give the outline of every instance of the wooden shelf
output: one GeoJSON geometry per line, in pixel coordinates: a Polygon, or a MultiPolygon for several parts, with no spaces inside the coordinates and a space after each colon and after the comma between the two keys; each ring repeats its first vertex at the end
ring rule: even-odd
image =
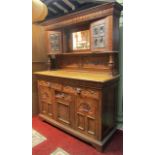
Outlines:
{"type": "Polygon", "coordinates": [[[91,55],[96,54],[110,53],[119,53],[119,51],[103,51],[101,52],[75,52],[61,53],[48,53],[48,55],[88,55],[93,54],[91,55]]]}

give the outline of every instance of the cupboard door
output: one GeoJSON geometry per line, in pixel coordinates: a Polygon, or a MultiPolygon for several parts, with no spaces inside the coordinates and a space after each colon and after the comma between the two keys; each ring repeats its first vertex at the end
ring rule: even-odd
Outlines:
{"type": "Polygon", "coordinates": [[[98,101],[94,99],[89,98],[85,98],[79,97],[77,98],[76,107],[75,117],[76,123],[76,129],[82,133],[83,133],[90,136],[95,138],[96,137],[97,129],[98,129],[97,124],[97,119],[98,101]]]}
{"type": "Polygon", "coordinates": [[[62,36],[61,32],[55,31],[47,31],[47,49],[49,54],[52,53],[61,53],[62,51],[62,36]]]}
{"type": "Polygon", "coordinates": [[[50,86],[46,85],[43,85],[42,82],[38,81],[38,85],[39,97],[40,109],[40,113],[41,113],[49,117],[53,117],[53,107],[52,92],[52,88],[51,90],[50,86]]]}
{"type": "Polygon", "coordinates": [[[56,115],[57,121],[63,124],[71,127],[72,126],[73,118],[74,120],[73,116],[74,106],[73,108],[74,104],[73,97],[71,95],[64,93],[59,92],[61,93],[56,93],[56,115]]]}
{"type": "Polygon", "coordinates": [[[98,51],[111,51],[112,49],[111,44],[112,46],[112,21],[111,17],[107,17],[107,18],[102,19],[92,23],[91,26],[91,51],[97,52],[98,51]]]}
{"type": "Polygon", "coordinates": [[[49,103],[50,105],[51,101],[51,91],[50,87],[42,86],[39,87],[40,91],[40,100],[43,102],[49,103]]]}

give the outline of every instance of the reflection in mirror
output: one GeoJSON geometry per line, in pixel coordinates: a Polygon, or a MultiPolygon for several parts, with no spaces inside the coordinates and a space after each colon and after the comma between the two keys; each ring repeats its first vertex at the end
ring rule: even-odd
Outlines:
{"type": "Polygon", "coordinates": [[[73,50],[83,50],[91,48],[90,47],[90,37],[89,30],[84,30],[86,31],[81,31],[72,33],[72,38],[73,46],[73,50]]]}

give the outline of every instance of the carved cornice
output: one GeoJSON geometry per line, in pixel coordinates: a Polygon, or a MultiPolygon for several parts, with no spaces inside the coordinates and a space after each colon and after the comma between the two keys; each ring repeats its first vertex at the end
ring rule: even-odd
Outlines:
{"type": "Polygon", "coordinates": [[[44,26],[45,26],[45,30],[49,30],[56,29],[80,23],[95,20],[93,19],[97,19],[105,17],[109,15],[113,15],[120,16],[120,13],[122,9],[122,6],[117,3],[109,3],[111,4],[106,4],[97,6],[92,8],[77,12],[69,14],[69,15],[64,16],[54,19],[50,20],[41,24],[44,26]]]}

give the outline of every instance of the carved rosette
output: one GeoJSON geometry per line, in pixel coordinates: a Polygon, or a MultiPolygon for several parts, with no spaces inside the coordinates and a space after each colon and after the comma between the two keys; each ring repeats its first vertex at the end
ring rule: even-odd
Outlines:
{"type": "Polygon", "coordinates": [[[90,106],[92,105],[85,102],[84,102],[80,104],[78,108],[78,112],[88,115],[93,115],[94,117],[95,113],[95,108],[92,106],[90,106]]]}

